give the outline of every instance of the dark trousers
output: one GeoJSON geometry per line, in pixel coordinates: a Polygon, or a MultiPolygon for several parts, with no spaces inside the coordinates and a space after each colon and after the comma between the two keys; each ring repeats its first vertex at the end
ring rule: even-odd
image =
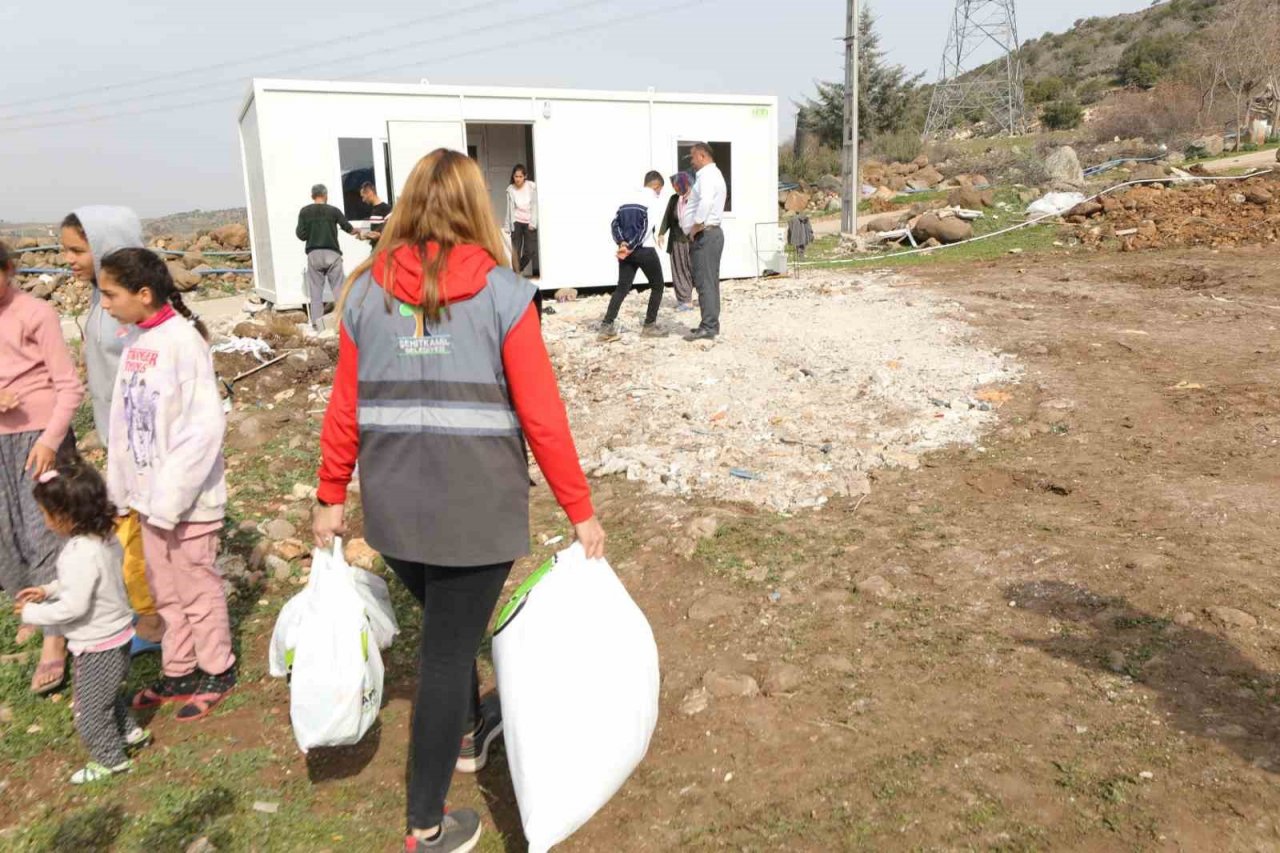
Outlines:
{"type": "Polygon", "coordinates": [[[445,802],[463,738],[479,718],[479,685],[475,659],[490,619],[511,568],[512,562],[471,568],[441,567],[385,557],[386,562],[423,607],[418,683],[412,718],[408,820],[410,829],[427,829],[442,822],[445,802]]]}
{"type": "Polygon", "coordinates": [[[102,652],[85,652],[74,657],[73,688],[73,715],[76,728],[92,760],[109,768],[117,767],[126,761],[124,736],[136,726],[125,703],[123,689],[130,667],[130,645],[126,643],[122,646],[102,652]]]}
{"type": "Polygon", "coordinates": [[[723,231],[716,226],[700,232],[693,240],[691,255],[695,286],[698,294],[701,313],[700,329],[716,334],[720,333],[720,267],[724,244],[723,231]]]}
{"type": "Polygon", "coordinates": [[[646,279],[651,287],[645,321],[645,325],[651,325],[656,322],[663,296],[665,282],[659,255],[653,247],[643,247],[634,251],[626,258],[619,261],[619,277],[617,286],[610,301],[604,320],[606,324],[614,322],[626,297],[631,289],[638,271],[643,271],[646,279]]]}
{"type": "Polygon", "coordinates": [[[513,223],[513,229],[511,234],[512,252],[512,267],[517,273],[521,273],[528,266],[532,275],[538,275],[538,254],[537,231],[531,229],[528,223],[513,223]]]}

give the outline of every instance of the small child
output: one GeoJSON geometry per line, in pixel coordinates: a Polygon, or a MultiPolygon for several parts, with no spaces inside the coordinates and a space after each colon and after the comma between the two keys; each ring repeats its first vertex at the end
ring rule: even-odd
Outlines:
{"type": "Polygon", "coordinates": [[[130,667],[130,644],[133,638],[132,615],[121,572],[122,549],[115,535],[115,509],[108,498],[105,483],[96,470],[80,459],[71,459],[41,474],[35,488],[35,499],[50,530],[69,539],[57,557],[55,581],[19,592],[15,609],[25,623],[62,628],[74,658],[73,702],[75,725],[92,760],[69,779],[73,785],[95,782],[132,769],[126,750],[143,746],[151,736],[132,719],[124,700],[122,688],[130,667]]]}
{"type": "Polygon", "coordinates": [[[227,603],[215,559],[224,517],[226,490],[222,452],[225,419],[204,326],[185,305],[164,262],[148,249],[122,248],[101,259],[99,282],[103,307],[117,321],[137,327],[123,351],[111,406],[108,452],[108,492],[120,510],[138,512],[148,578],[166,628],[162,641],[163,678],[133,696],[133,709],[153,708],[166,703],[183,703],[175,717],[180,721],[202,720],[235,687],[236,673],[227,603]]]}
{"type": "MultiPolygon", "coordinates": [[[[59,453],[75,452],[71,423],[84,394],[69,351],[62,336],[58,315],[51,305],[19,290],[14,283],[15,264],[6,246],[0,242],[0,585],[11,595],[24,588],[46,584],[54,578],[56,558],[63,544],[61,537],[46,527],[32,494],[36,478],[54,466],[59,453]]],[[[56,630],[44,631],[43,649],[30,687],[37,695],[52,692],[64,683],[66,664],[66,644],[56,630]]],[[[20,645],[33,638],[36,627],[23,624],[15,640],[20,645]]]]}

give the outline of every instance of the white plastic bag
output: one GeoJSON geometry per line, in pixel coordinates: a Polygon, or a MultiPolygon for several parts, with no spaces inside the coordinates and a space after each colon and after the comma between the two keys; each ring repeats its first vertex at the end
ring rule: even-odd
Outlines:
{"type": "Polygon", "coordinates": [[[376,720],[381,704],[384,670],[370,614],[369,589],[378,585],[356,581],[358,571],[344,563],[340,540],[333,551],[316,550],[308,585],[286,604],[277,620],[270,650],[270,671],[273,676],[290,675],[290,715],[297,744],[305,752],[314,747],[357,744],[376,720]]]}
{"type": "Polygon", "coordinates": [[[520,587],[499,618],[493,642],[493,656],[503,711],[506,754],[530,853],[542,853],[580,828],[618,791],[646,754],[658,718],[659,668],[657,649],[649,624],[605,560],[589,561],[576,543],[543,566],[520,587]],[[570,744],[590,744],[589,748],[566,748],[570,744]]]}
{"type": "Polygon", "coordinates": [[[1068,192],[1051,192],[1032,203],[1027,209],[1027,215],[1032,216],[1052,216],[1064,214],[1085,201],[1086,197],[1082,193],[1068,192]]]}

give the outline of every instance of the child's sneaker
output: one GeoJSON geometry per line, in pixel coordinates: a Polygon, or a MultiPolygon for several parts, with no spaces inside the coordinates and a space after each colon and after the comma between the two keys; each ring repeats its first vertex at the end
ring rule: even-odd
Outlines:
{"type": "Polygon", "coordinates": [[[495,740],[503,733],[503,723],[500,703],[496,696],[481,703],[480,711],[481,719],[478,730],[471,734],[464,736],[460,754],[455,768],[462,773],[477,773],[486,766],[489,749],[495,740]]]}
{"type": "Polygon", "coordinates": [[[236,669],[234,665],[224,673],[217,675],[202,674],[198,687],[183,707],[179,709],[175,716],[178,721],[186,722],[199,720],[209,715],[212,711],[234,688],[237,682],[236,669]]]}
{"type": "Polygon", "coordinates": [[[467,853],[475,849],[481,835],[482,827],[479,815],[471,809],[458,809],[446,813],[442,821],[439,832],[436,837],[430,840],[423,840],[410,835],[405,840],[405,853],[467,853]]]}
{"type": "Polygon", "coordinates": [[[126,749],[131,750],[141,749],[150,743],[152,736],[150,731],[139,726],[136,726],[124,735],[126,749]]]}
{"type": "Polygon", "coordinates": [[[130,705],[133,710],[144,710],[158,707],[164,704],[176,702],[185,702],[191,699],[198,686],[200,671],[196,670],[189,674],[179,677],[163,676],[151,686],[140,691],[133,696],[130,705]]]}
{"type": "Polygon", "coordinates": [[[80,785],[97,782],[109,778],[114,775],[126,772],[132,769],[132,762],[127,760],[122,763],[113,767],[108,767],[96,762],[91,761],[83,768],[72,775],[69,782],[74,785],[80,785]]]}

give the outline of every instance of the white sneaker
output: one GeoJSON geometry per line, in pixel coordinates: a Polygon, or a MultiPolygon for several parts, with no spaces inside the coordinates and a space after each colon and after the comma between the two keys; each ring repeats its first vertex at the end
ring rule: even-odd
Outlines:
{"type": "Polygon", "coordinates": [[[132,762],[128,760],[114,767],[107,767],[96,762],[91,761],[83,768],[72,775],[69,782],[74,785],[80,785],[97,782],[108,778],[114,775],[130,771],[132,767],[132,762]]]}
{"type": "Polygon", "coordinates": [[[134,749],[142,747],[148,744],[151,740],[152,736],[149,730],[140,727],[136,727],[125,734],[124,739],[127,748],[134,749]]]}

